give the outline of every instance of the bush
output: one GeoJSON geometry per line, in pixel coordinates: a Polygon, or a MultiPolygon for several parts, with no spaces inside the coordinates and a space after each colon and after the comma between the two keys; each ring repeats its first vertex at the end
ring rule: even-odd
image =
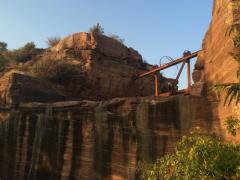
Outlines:
{"type": "Polygon", "coordinates": [[[61,40],[61,38],[59,37],[51,37],[47,39],[47,45],[50,47],[52,47],[58,44],[61,40]]]}
{"type": "Polygon", "coordinates": [[[234,44],[234,47],[239,48],[240,48],[240,34],[236,34],[238,35],[234,36],[233,40],[234,44]]]}
{"type": "Polygon", "coordinates": [[[7,62],[7,61],[3,55],[1,53],[0,56],[0,72],[3,71],[7,62]]]}
{"type": "Polygon", "coordinates": [[[224,143],[220,140],[213,136],[207,135],[197,132],[193,132],[190,136],[186,137],[184,136],[177,146],[176,152],[165,156],[153,164],[139,163],[138,170],[142,179],[154,180],[159,179],[240,179],[240,144],[236,144],[224,143]]]}
{"type": "Polygon", "coordinates": [[[239,119],[235,117],[231,116],[229,117],[225,120],[225,123],[226,127],[228,134],[229,132],[232,136],[236,136],[238,131],[240,130],[240,119],[239,119]]]}
{"type": "Polygon", "coordinates": [[[58,83],[64,83],[70,79],[71,77],[71,76],[79,74],[82,71],[81,66],[76,65],[69,63],[64,60],[60,60],[44,59],[46,60],[41,60],[36,63],[35,64],[33,67],[33,74],[38,77],[42,78],[58,83]]]}
{"type": "Polygon", "coordinates": [[[104,28],[102,27],[101,26],[98,22],[97,24],[90,28],[89,31],[90,33],[94,33],[102,35],[103,33],[104,35],[104,28]]]}
{"type": "Polygon", "coordinates": [[[122,44],[124,44],[124,39],[120,38],[119,36],[114,34],[111,34],[107,36],[121,43],[122,44]]]}
{"type": "Polygon", "coordinates": [[[27,43],[22,47],[12,52],[15,60],[18,62],[25,62],[31,60],[37,53],[38,52],[34,43],[32,42],[28,42],[30,43],[27,43]]]}
{"type": "Polygon", "coordinates": [[[0,42],[0,53],[7,51],[7,44],[4,42],[0,42]]]}

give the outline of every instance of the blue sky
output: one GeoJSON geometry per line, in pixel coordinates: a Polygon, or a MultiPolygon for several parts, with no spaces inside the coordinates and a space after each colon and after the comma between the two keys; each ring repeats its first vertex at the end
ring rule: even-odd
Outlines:
{"type": "MultiPolygon", "coordinates": [[[[62,0],[0,0],[0,41],[6,41],[10,49],[14,49],[24,45],[27,42],[34,41],[38,47],[46,47],[46,38],[54,36],[59,36],[63,37],[69,34],[76,32],[88,31],[89,27],[99,22],[104,28],[106,34],[113,33],[118,35],[125,40],[125,44],[132,47],[140,52],[144,59],[153,64],[158,64],[161,57],[167,55],[175,58],[181,56],[183,51],[187,49],[193,51],[201,49],[202,40],[210,22],[212,9],[212,0],[142,0],[62,0]]],[[[167,76],[170,73],[174,74],[177,70],[174,68],[166,73],[167,76]]]]}

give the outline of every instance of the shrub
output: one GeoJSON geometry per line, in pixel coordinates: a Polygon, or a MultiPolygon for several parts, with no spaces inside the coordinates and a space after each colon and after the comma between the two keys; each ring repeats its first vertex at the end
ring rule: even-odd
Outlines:
{"type": "Polygon", "coordinates": [[[138,170],[142,179],[154,180],[161,179],[240,179],[240,144],[236,144],[224,143],[219,139],[216,138],[216,137],[197,132],[193,132],[190,136],[184,136],[177,146],[176,152],[172,154],[167,155],[162,158],[158,160],[153,164],[139,163],[138,170]]]}
{"type": "Polygon", "coordinates": [[[112,34],[110,34],[107,36],[121,43],[122,44],[124,44],[124,39],[120,38],[118,35],[112,34]]]}
{"type": "Polygon", "coordinates": [[[98,22],[96,25],[92,26],[89,30],[90,33],[94,33],[102,35],[103,33],[104,35],[104,28],[102,27],[101,26],[98,22]]]}
{"type": "Polygon", "coordinates": [[[0,53],[7,51],[7,44],[4,42],[0,42],[0,53]]]}
{"type": "Polygon", "coordinates": [[[238,35],[234,36],[233,40],[234,44],[234,47],[239,48],[240,48],[240,34],[236,34],[238,35]]]}
{"type": "Polygon", "coordinates": [[[34,43],[32,42],[28,42],[30,43],[27,43],[22,47],[12,52],[15,60],[18,62],[25,62],[31,60],[37,53],[38,52],[34,43]]]}
{"type": "Polygon", "coordinates": [[[46,60],[41,60],[36,63],[35,64],[33,67],[33,74],[38,77],[50,80],[51,81],[59,83],[64,83],[70,79],[71,77],[71,76],[79,74],[82,71],[81,66],[76,65],[69,63],[64,60],[60,60],[44,59],[46,60]]]}
{"type": "Polygon", "coordinates": [[[1,53],[0,55],[0,72],[4,70],[7,60],[5,58],[1,53]]]}
{"type": "Polygon", "coordinates": [[[56,45],[60,42],[61,38],[59,37],[51,37],[47,39],[47,45],[50,47],[52,47],[56,45]]]}
{"type": "Polygon", "coordinates": [[[239,131],[240,129],[240,119],[236,118],[232,116],[228,117],[225,121],[225,123],[228,133],[229,133],[233,136],[236,136],[237,135],[237,131],[239,131]]]}

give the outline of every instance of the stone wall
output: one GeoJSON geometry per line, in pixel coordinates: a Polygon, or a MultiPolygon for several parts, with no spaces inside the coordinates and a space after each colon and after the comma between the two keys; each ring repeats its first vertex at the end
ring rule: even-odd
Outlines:
{"type": "MultiPolygon", "coordinates": [[[[230,53],[233,52],[234,47],[233,42],[234,31],[230,35],[231,26],[234,24],[239,23],[240,17],[240,5],[239,1],[227,0],[214,0],[214,6],[212,16],[212,20],[203,42],[203,51],[199,54],[198,59],[195,66],[195,70],[193,74],[194,85],[195,89],[193,88],[195,92],[200,93],[200,92],[212,102],[212,108],[216,125],[220,125],[221,128],[225,129],[224,125],[224,121],[228,116],[237,114],[237,112],[240,112],[240,107],[233,104],[229,106],[224,106],[224,102],[225,93],[220,93],[215,90],[214,85],[218,84],[238,82],[236,74],[238,68],[238,64],[233,58],[230,53]]],[[[226,131],[222,131],[224,136],[228,139],[229,138],[226,131]]]]}
{"type": "Polygon", "coordinates": [[[208,131],[212,129],[211,115],[207,101],[203,98],[190,96],[176,96],[163,99],[159,98],[117,98],[107,101],[98,102],[90,101],[61,102],[49,104],[39,103],[22,104],[18,109],[13,109],[10,111],[1,111],[0,116],[0,179],[16,180],[33,179],[117,179],[135,179],[137,161],[142,160],[152,162],[165,154],[174,150],[176,143],[182,135],[188,133],[191,127],[201,126],[208,131]]]}

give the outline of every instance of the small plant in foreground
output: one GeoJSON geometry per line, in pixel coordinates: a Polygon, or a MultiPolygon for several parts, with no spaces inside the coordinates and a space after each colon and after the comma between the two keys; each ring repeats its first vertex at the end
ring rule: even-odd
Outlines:
{"type": "Polygon", "coordinates": [[[177,146],[175,153],[169,154],[158,160],[153,164],[148,164],[143,162],[139,163],[138,170],[139,175],[143,179],[151,180],[170,179],[207,179],[232,179],[232,180],[240,178],[240,144],[235,144],[225,143],[216,137],[204,134],[198,131],[194,131],[188,136],[184,136],[177,146]]]}

